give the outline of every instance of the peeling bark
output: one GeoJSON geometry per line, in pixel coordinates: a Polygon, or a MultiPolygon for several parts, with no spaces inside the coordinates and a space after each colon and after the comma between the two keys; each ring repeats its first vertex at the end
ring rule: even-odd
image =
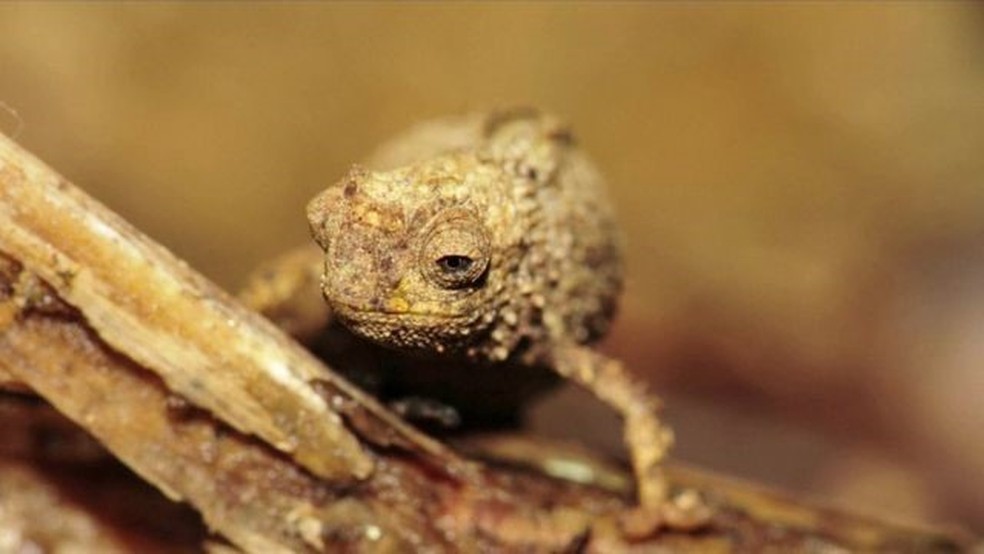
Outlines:
{"type": "Polygon", "coordinates": [[[7,139],[0,139],[0,388],[28,388],[99,440],[112,454],[169,497],[189,503],[213,530],[247,552],[365,551],[452,551],[523,547],[535,551],[577,550],[606,551],[663,546],[681,551],[840,548],[957,551],[969,547],[969,540],[961,535],[900,528],[802,505],[753,488],[688,471],[670,471],[675,486],[696,487],[718,510],[711,524],[698,533],[664,533],[641,542],[626,542],[618,518],[630,501],[624,494],[557,480],[530,470],[477,463],[414,430],[341,378],[266,320],[241,305],[174,256],[7,139]]]}

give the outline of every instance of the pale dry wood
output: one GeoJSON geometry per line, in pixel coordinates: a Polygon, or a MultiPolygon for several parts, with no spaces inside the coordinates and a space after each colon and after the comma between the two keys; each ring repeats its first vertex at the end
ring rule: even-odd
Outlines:
{"type": "MultiPolygon", "coordinates": [[[[82,311],[98,337],[160,376],[172,391],[208,410],[238,430],[259,437],[290,455],[315,474],[335,481],[365,478],[372,470],[372,464],[355,437],[346,431],[340,419],[308,385],[314,379],[326,379],[352,396],[360,393],[326,372],[321,364],[267,321],[240,306],[230,296],[70,183],[5,137],[0,137],[0,247],[52,287],[65,302],[82,311]]],[[[422,448],[446,456],[441,446],[423,439],[397,421],[389,419],[389,424],[422,448]]],[[[362,397],[363,405],[381,418],[389,416],[368,399],[362,397]]]]}
{"type": "MultiPolygon", "coordinates": [[[[376,511],[362,498],[343,500],[340,493],[262,445],[253,442],[204,416],[173,407],[166,387],[140,367],[105,346],[84,327],[72,322],[28,316],[7,329],[0,341],[0,364],[14,372],[60,411],[95,435],[112,453],[169,496],[186,500],[196,508],[209,526],[249,552],[300,552],[317,548],[322,534],[341,533],[357,536],[371,528],[397,545],[406,542],[399,530],[404,526],[420,531],[420,522],[401,522],[388,511],[376,511]]],[[[373,480],[381,477],[377,468],[373,480]]]]}
{"type": "Polygon", "coordinates": [[[685,552],[727,551],[753,548],[952,551],[967,547],[966,539],[933,532],[903,529],[781,501],[744,486],[671,472],[671,480],[702,490],[719,510],[702,534],[667,533],[635,545],[625,541],[617,524],[617,513],[628,505],[624,495],[547,478],[532,472],[489,468],[463,459],[394,418],[373,401],[337,377],[279,330],[247,309],[15,145],[0,136],[0,300],[0,376],[27,385],[94,436],[116,456],[161,490],[190,503],[213,529],[247,552],[334,551],[340,548],[378,551],[512,549],[551,551],[582,546],[593,552],[662,546],[685,552]]]}

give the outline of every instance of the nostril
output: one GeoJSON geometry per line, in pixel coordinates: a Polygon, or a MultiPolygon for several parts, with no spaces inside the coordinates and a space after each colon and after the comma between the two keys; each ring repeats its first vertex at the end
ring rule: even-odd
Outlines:
{"type": "Polygon", "coordinates": [[[403,280],[402,275],[394,274],[388,274],[386,285],[388,290],[394,291],[399,290],[402,284],[403,280]]]}

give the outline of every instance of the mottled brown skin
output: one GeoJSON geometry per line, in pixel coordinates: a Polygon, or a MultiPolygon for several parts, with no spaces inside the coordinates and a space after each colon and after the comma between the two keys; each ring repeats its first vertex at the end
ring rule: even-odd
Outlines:
{"type": "Polygon", "coordinates": [[[424,124],[385,147],[375,158],[376,172],[356,166],[347,176],[312,200],[307,209],[313,235],[325,253],[322,291],[334,315],[356,334],[396,351],[460,362],[456,370],[488,374],[512,366],[546,367],[586,388],[620,412],[625,422],[625,436],[636,476],[642,513],[685,525],[694,506],[692,497],[670,501],[660,463],[673,438],[657,417],[658,403],[617,363],[587,347],[607,333],[621,287],[621,266],[618,233],[600,175],[574,144],[569,131],[554,118],[527,109],[488,115],[470,116],[424,124]]]}

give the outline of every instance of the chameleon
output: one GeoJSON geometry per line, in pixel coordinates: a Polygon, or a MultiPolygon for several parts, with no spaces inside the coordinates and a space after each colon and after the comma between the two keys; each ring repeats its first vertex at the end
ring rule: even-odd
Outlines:
{"type": "MultiPolygon", "coordinates": [[[[500,392],[522,389],[523,380],[551,383],[542,376],[557,375],[584,388],[621,415],[641,512],[661,518],[669,512],[682,522],[697,507],[691,495],[671,495],[662,463],[674,437],[659,415],[659,402],[621,363],[592,348],[610,330],[623,284],[622,246],[615,214],[600,173],[575,141],[571,131],[557,116],[522,108],[442,119],[422,124],[387,145],[372,158],[372,169],[359,165],[308,202],[307,217],[318,250],[317,269],[311,269],[310,254],[289,262],[304,267],[305,275],[320,274],[317,284],[334,320],[354,335],[431,370],[425,381],[436,380],[481,399],[487,386],[501,377],[500,392]]],[[[401,375],[417,375],[416,370],[401,369],[401,375]]],[[[458,405],[470,406],[467,394],[458,405]]]]}

